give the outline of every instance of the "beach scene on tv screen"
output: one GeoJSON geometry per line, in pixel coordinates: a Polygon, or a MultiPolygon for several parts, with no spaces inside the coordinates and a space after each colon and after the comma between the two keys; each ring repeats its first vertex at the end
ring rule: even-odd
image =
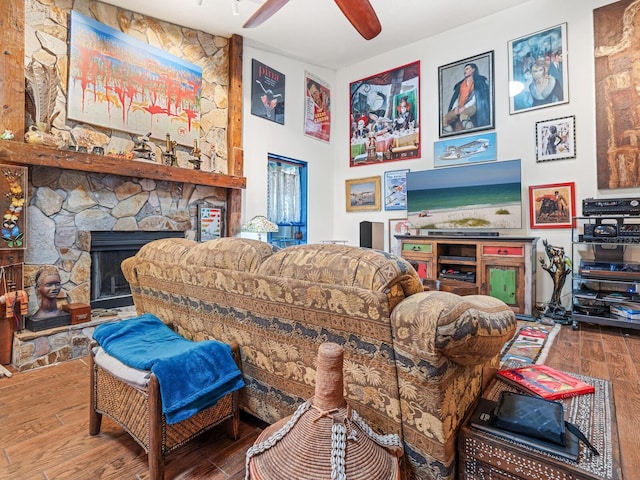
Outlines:
{"type": "Polygon", "coordinates": [[[490,163],[412,172],[407,172],[407,203],[408,219],[413,228],[442,230],[476,229],[480,230],[517,229],[522,228],[521,160],[510,160],[490,163]]]}

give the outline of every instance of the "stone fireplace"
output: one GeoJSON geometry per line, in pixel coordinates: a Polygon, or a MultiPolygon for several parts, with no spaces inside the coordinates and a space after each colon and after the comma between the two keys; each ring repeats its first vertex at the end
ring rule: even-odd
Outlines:
{"type": "MultiPolygon", "coordinates": [[[[31,167],[27,234],[28,248],[25,254],[25,286],[29,296],[29,314],[37,310],[37,301],[33,286],[33,275],[43,265],[55,265],[60,272],[63,291],[69,303],[92,303],[92,292],[114,291],[114,296],[118,296],[121,285],[112,271],[96,283],[92,276],[92,264],[98,258],[92,250],[92,244],[104,250],[104,243],[120,242],[130,234],[139,236],[132,248],[127,247],[127,253],[132,253],[149,239],[170,236],[193,238],[198,202],[205,201],[213,205],[224,206],[226,201],[226,189],[222,188],[167,181],[160,181],[107,174],[82,172],[48,167],[31,167]],[[94,241],[93,236],[103,237],[94,241]]],[[[119,270],[119,258],[118,254],[106,263],[111,270],[119,270]]]]}

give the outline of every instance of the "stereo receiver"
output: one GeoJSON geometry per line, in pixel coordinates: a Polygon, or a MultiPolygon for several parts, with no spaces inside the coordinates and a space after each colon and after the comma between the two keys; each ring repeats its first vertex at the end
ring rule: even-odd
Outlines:
{"type": "Polygon", "coordinates": [[[584,225],[584,231],[581,240],[587,242],[636,243],[640,243],[640,223],[629,223],[624,221],[628,219],[618,218],[616,219],[608,218],[606,219],[598,219],[593,223],[584,225]]]}
{"type": "Polygon", "coordinates": [[[601,199],[588,198],[582,200],[583,216],[602,215],[640,215],[640,198],[623,198],[601,199]]]}

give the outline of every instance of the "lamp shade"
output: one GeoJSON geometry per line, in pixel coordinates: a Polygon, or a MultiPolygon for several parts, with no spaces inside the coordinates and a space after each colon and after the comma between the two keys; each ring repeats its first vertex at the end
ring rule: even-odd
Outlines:
{"type": "Polygon", "coordinates": [[[274,232],[278,232],[279,228],[276,224],[268,220],[268,218],[263,215],[258,215],[253,217],[250,221],[242,226],[242,231],[246,232],[261,233],[274,232]]]}

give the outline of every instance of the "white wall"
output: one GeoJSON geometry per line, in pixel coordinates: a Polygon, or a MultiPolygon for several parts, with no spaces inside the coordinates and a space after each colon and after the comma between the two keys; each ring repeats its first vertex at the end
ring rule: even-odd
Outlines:
{"type": "MultiPolygon", "coordinates": [[[[308,209],[309,223],[307,239],[309,243],[315,243],[332,238],[334,206],[331,194],[334,188],[335,180],[333,169],[334,141],[328,143],[303,135],[304,127],[305,70],[311,72],[330,84],[335,89],[335,72],[271,53],[252,46],[246,42],[243,49],[243,127],[244,173],[247,180],[247,186],[243,193],[242,206],[243,210],[242,223],[259,214],[267,215],[267,157],[269,153],[308,162],[308,209]],[[283,125],[251,114],[251,59],[255,59],[285,75],[285,120],[283,125]]],[[[333,124],[331,134],[333,139],[338,137],[333,124]]]]}
{"type": "MultiPolygon", "coordinates": [[[[387,245],[387,219],[404,217],[405,211],[345,212],[345,179],[380,176],[386,171],[408,168],[415,171],[433,168],[433,142],[438,140],[438,67],[492,50],[495,56],[495,120],[499,160],[522,159],[524,228],[511,234],[541,237],[571,253],[571,229],[529,229],[528,186],[567,182],[576,182],[576,210],[581,213],[581,199],[588,197],[615,197],[636,195],[636,190],[596,190],[595,99],[593,45],[593,9],[613,2],[609,0],[536,0],[444,33],[333,72],[244,45],[244,135],[246,190],[243,200],[244,220],[260,213],[266,213],[266,156],[269,152],[309,161],[309,187],[310,243],[331,239],[343,239],[354,245],[359,245],[359,223],[363,220],[385,222],[385,245],[387,245]],[[420,111],[422,158],[367,166],[349,167],[349,83],[417,60],[421,62],[420,111]],[[569,103],[513,115],[509,115],[507,41],[567,22],[568,49],[563,58],[568,63],[569,103]],[[250,115],[251,63],[253,57],[286,75],[286,106],[284,126],[250,115]],[[305,68],[329,82],[332,88],[332,119],[331,144],[326,144],[304,136],[302,131],[305,68]],[[576,117],[576,159],[539,163],[535,159],[535,122],[571,115],[576,117]]],[[[549,301],[554,286],[547,273],[538,267],[537,278],[537,302],[549,301]]],[[[569,305],[570,285],[565,285],[565,306],[569,305]]],[[[541,240],[538,244],[538,257],[544,254],[541,240]]]]}

